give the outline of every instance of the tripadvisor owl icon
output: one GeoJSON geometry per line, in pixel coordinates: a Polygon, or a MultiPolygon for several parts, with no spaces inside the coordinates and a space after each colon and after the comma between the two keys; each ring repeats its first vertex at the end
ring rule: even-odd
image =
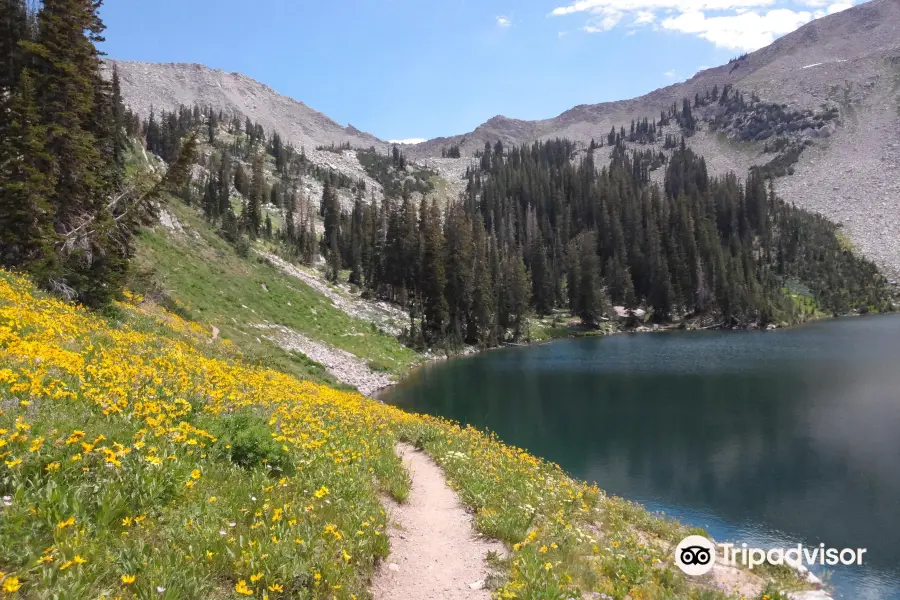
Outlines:
{"type": "Polygon", "coordinates": [[[697,576],[702,575],[712,570],[716,559],[716,549],[714,544],[704,536],[692,535],[685,538],[677,545],[674,556],[676,564],[684,573],[690,576],[697,576]]]}

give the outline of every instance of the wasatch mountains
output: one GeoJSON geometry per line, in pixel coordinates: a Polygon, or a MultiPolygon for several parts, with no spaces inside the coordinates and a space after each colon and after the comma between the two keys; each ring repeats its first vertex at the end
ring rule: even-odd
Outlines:
{"type": "MultiPolygon", "coordinates": [[[[585,143],[604,140],[612,127],[629,127],[632,120],[659,120],[661,111],[729,85],[751,101],[739,114],[727,113],[726,107],[714,102],[694,109],[698,123],[685,141],[706,158],[710,171],[717,174],[733,171],[742,175],[752,165],[762,165],[781,158],[767,144],[781,137],[800,154],[791,158],[790,174],[775,178],[776,191],[784,198],[842,224],[852,245],[890,272],[900,274],[900,68],[900,0],[874,0],[812,22],[760,50],[724,65],[697,73],[691,79],[630,100],[578,106],[547,120],[526,121],[496,116],[467,134],[430,140],[403,150],[417,162],[426,162],[450,181],[449,189],[459,189],[458,178],[476,151],[499,140],[507,146],[562,136],[585,143]],[[442,150],[458,145],[464,158],[441,159],[442,150]]],[[[309,107],[241,74],[224,72],[193,64],[161,64],[111,61],[117,65],[126,102],[139,113],[196,104],[246,116],[309,151],[320,145],[350,143],[352,147],[389,151],[390,144],[351,126],[345,127],[309,107]]],[[[331,166],[354,177],[361,172],[351,153],[346,153],[347,160],[331,166]]],[[[628,144],[662,151],[662,138],[651,144],[628,144]]],[[[676,136],[684,132],[674,123],[662,131],[676,136]]]]}

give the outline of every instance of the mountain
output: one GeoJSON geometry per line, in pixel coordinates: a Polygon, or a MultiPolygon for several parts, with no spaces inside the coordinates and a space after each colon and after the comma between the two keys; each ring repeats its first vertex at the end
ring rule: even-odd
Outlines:
{"type": "MultiPolygon", "coordinates": [[[[900,163],[900,94],[900,0],[875,0],[811,22],[762,49],[718,67],[699,72],[690,79],[630,100],[577,106],[553,118],[533,122],[496,116],[467,134],[435,139],[403,148],[409,158],[434,170],[446,181],[451,196],[462,189],[460,179],[475,152],[499,140],[506,146],[562,137],[585,143],[605,139],[611,127],[629,126],[633,119],[659,119],[662,110],[727,86],[757,100],[738,115],[724,115],[726,109],[713,103],[698,110],[698,124],[687,139],[688,146],[705,157],[711,174],[744,173],[752,166],[781,161],[783,171],[793,174],[775,178],[776,191],[787,200],[821,213],[842,225],[854,247],[892,273],[900,274],[900,182],[896,175],[900,163]],[[459,145],[463,159],[440,159],[443,150],[459,145]],[[774,155],[767,144],[781,136],[789,147],[774,155]],[[759,121],[771,123],[770,131],[759,131],[759,121]]],[[[190,64],[156,64],[111,61],[119,70],[125,99],[131,107],[146,116],[151,107],[173,109],[182,104],[208,105],[247,116],[310,151],[317,146],[350,142],[355,149],[373,147],[385,153],[391,145],[351,126],[344,127],[324,115],[245,76],[190,64]]],[[[329,161],[330,166],[353,177],[363,172],[354,153],[319,153],[311,157],[314,162],[329,161]]],[[[628,145],[663,152],[661,138],[654,143],[628,145]]],[[[673,124],[661,132],[681,135],[683,131],[673,124]]]]}
{"type": "Polygon", "coordinates": [[[896,82],[888,75],[897,73],[900,50],[900,3],[895,0],[875,0],[838,13],[813,21],[762,49],[721,66],[701,71],[687,81],[662,88],[637,98],[591,105],[579,105],[553,118],[535,121],[526,121],[496,116],[469,133],[426,141],[409,149],[411,155],[439,155],[442,147],[458,145],[464,154],[470,154],[499,139],[506,145],[559,137],[585,141],[606,136],[611,126],[627,125],[632,118],[655,117],[665,107],[718,86],[732,85],[740,89],[757,93],[762,99],[796,106],[813,107],[829,101],[844,103],[864,101],[875,89],[879,80],[892,88],[896,82]]]}
{"type": "MultiPolygon", "coordinates": [[[[841,110],[835,129],[828,128],[827,139],[816,139],[801,155],[790,176],[776,179],[776,192],[803,207],[818,212],[843,225],[854,246],[892,273],[900,274],[900,178],[900,141],[896,133],[900,127],[900,2],[896,0],[875,0],[811,22],[768,46],[725,65],[701,71],[687,81],[662,88],[634,99],[575,107],[553,118],[530,122],[497,115],[470,133],[430,140],[405,149],[411,157],[440,156],[442,149],[457,145],[465,157],[499,140],[506,146],[562,137],[585,142],[604,139],[611,127],[629,126],[632,119],[658,118],[662,109],[715,88],[730,85],[746,93],[758,95],[763,102],[785,104],[793,110],[817,110],[826,104],[841,110]]],[[[748,167],[769,161],[759,144],[739,143],[705,127],[687,140],[689,146],[706,157],[711,173],[745,173],[748,167]]]]}
{"type": "Polygon", "coordinates": [[[107,64],[116,66],[120,76],[123,95],[132,109],[145,116],[153,109],[175,110],[181,105],[210,106],[218,110],[248,116],[268,130],[276,130],[296,145],[308,148],[350,142],[353,147],[375,147],[383,152],[390,147],[387,143],[350,125],[345,127],[301,102],[279,94],[271,88],[240,73],[230,73],[196,64],[174,63],[164,64],[110,60],[107,64]]]}

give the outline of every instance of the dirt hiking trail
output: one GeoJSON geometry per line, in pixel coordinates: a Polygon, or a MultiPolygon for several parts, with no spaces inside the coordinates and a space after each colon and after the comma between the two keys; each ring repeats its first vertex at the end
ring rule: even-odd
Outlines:
{"type": "Polygon", "coordinates": [[[385,502],[390,525],[391,552],[387,559],[380,565],[373,580],[372,590],[375,600],[490,600],[490,592],[483,587],[489,571],[484,557],[492,550],[502,555],[505,551],[502,543],[484,540],[475,533],[470,513],[466,512],[453,490],[447,484],[443,472],[427,455],[406,444],[398,444],[397,453],[408,470],[412,484],[407,503],[399,504],[390,499],[385,502]]]}

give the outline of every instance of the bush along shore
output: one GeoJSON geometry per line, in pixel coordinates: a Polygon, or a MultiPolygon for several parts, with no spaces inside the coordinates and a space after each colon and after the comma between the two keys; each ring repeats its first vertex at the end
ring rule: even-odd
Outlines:
{"type": "MultiPolygon", "coordinates": [[[[365,598],[372,567],[390,553],[380,493],[402,501],[409,492],[409,477],[393,450],[399,440],[422,448],[440,465],[482,534],[505,542],[510,554],[497,560],[500,575],[491,583],[496,598],[565,599],[590,592],[615,598],[727,598],[730,593],[686,578],[670,564],[670,546],[686,533],[685,528],[567,476],[559,467],[501,442],[492,435],[439,419],[407,413],[351,392],[340,391],[245,363],[238,349],[226,340],[211,339],[206,329],[132,296],[99,314],[42,295],[24,278],[0,271],[0,496],[0,588],[11,597],[42,598],[61,592],[80,598],[186,598],[190,597],[365,598]]],[[[790,571],[772,571],[780,590],[803,585],[790,571]]]]}

